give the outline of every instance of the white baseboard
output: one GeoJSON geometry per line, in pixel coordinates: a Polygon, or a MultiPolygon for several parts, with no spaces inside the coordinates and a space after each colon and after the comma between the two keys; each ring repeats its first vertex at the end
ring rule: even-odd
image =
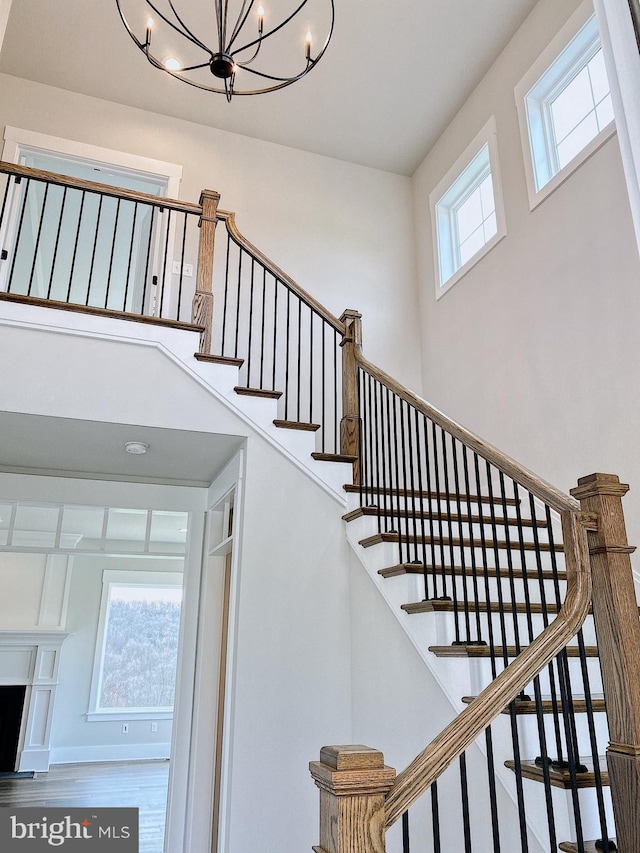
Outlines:
{"type": "Polygon", "coordinates": [[[50,762],[50,749],[26,749],[21,752],[18,768],[18,772],[35,771],[48,771],[50,762]]]}
{"type": "Polygon", "coordinates": [[[114,745],[104,745],[52,748],[50,752],[50,764],[122,761],[136,761],[158,759],[169,759],[171,743],[151,743],[149,744],[114,745]]]}

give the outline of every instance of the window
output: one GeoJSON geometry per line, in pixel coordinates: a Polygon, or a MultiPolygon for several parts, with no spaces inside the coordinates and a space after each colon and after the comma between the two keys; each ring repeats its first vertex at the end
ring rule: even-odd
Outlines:
{"type": "Polygon", "coordinates": [[[583,5],[515,89],[525,153],[530,200],[532,208],[551,192],[607,139],[614,130],[612,101],[596,19],[593,14],[584,20],[589,7],[583,5]]]}
{"type": "Polygon", "coordinates": [[[436,254],[436,296],[440,296],[459,279],[504,236],[505,232],[498,176],[495,122],[492,118],[457,162],[430,195],[436,254]]]}
{"type": "Polygon", "coordinates": [[[103,591],[88,719],[129,719],[132,715],[149,718],[171,718],[173,713],[182,592],[182,575],[173,572],[105,571],[103,575],[103,591]]]}

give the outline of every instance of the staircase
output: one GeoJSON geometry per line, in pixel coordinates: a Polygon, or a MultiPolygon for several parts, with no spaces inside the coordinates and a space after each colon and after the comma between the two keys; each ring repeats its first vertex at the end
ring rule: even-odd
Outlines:
{"type": "Polygon", "coordinates": [[[384,853],[386,830],[400,819],[402,852],[416,851],[609,851],[640,852],[640,665],[640,629],[620,502],[627,488],[609,474],[583,478],[569,498],[408,391],[363,358],[361,316],[350,310],[337,319],[238,233],[233,214],[218,209],[218,194],[204,190],[198,205],[152,197],[9,164],[0,164],[5,180],[0,217],[0,283],[3,301],[88,314],[96,324],[125,320],[162,330],[166,352],[326,489],[346,503],[345,523],[350,544],[451,703],[452,722],[397,778],[380,753],[366,747],[325,747],[310,770],[322,792],[320,853],[384,853]],[[92,221],[90,251],[83,258],[80,235],[87,232],[88,198],[97,198],[100,211],[115,203],[115,219],[92,221]],[[197,249],[197,277],[191,291],[181,270],[197,249]],[[484,771],[471,773],[468,751],[476,743],[483,755],[484,771]],[[409,810],[424,794],[429,806],[415,820],[409,810]],[[24,218],[39,225],[26,235],[24,218]]]}

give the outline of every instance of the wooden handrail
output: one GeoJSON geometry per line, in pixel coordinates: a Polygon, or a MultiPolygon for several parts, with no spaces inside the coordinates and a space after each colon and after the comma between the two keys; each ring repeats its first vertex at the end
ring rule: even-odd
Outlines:
{"type": "Polygon", "coordinates": [[[225,221],[229,234],[236,243],[250,253],[277,279],[296,294],[301,300],[305,304],[328,323],[337,331],[344,336],[345,330],[345,325],[312,296],[308,293],[280,268],[242,235],[236,225],[234,212],[218,210],[218,219],[225,221]]]}
{"type": "Polygon", "coordinates": [[[146,204],[200,216],[203,208],[198,204],[177,200],[133,190],[126,189],[37,169],[16,164],[0,161],[0,173],[4,173],[66,187],[93,192],[108,196],[146,204]]]}
{"type": "MultiPolygon", "coordinates": [[[[580,503],[559,490],[487,442],[449,418],[440,411],[406,388],[383,371],[365,359],[360,348],[356,346],[356,361],[364,370],[432,421],[496,467],[541,500],[551,508],[560,513],[567,512],[580,513],[580,503]]],[[[589,520],[585,518],[584,521],[588,527],[589,520]]]]}
{"type": "Polygon", "coordinates": [[[551,660],[556,657],[578,631],[586,618],[591,600],[591,575],[586,530],[580,523],[578,514],[568,511],[562,513],[562,517],[567,575],[567,595],[558,616],[515,660],[411,762],[407,768],[398,775],[385,801],[386,825],[391,826],[433,783],[499,715],[502,711],[551,660]]]}
{"type": "Polygon", "coordinates": [[[359,340],[354,347],[356,364],[400,398],[560,514],[563,532],[567,579],[567,594],[558,616],[513,662],[398,775],[385,800],[386,826],[390,827],[439,777],[516,697],[537,674],[556,657],[579,630],[589,612],[592,594],[591,570],[586,530],[595,530],[598,518],[594,513],[582,512],[578,501],[567,495],[445,415],[364,358],[359,340]]]}

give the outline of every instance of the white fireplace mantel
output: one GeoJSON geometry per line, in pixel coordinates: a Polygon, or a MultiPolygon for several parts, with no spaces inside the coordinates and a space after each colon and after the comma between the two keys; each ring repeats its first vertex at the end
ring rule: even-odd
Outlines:
{"type": "Polygon", "coordinates": [[[47,771],[49,766],[51,727],[62,645],[70,633],[57,629],[24,628],[0,629],[0,685],[13,686],[26,686],[25,701],[20,732],[16,771],[47,771]]]}

